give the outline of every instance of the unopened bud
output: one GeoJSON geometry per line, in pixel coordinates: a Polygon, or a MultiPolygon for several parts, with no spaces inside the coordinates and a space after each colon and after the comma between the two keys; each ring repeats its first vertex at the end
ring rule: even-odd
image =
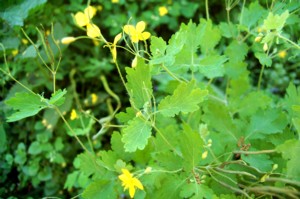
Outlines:
{"type": "Polygon", "coordinates": [[[147,167],[144,172],[145,173],[147,174],[151,172],[152,171],[152,167],[147,167]]]}
{"type": "Polygon", "coordinates": [[[65,37],[61,39],[61,43],[66,45],[71,43],[75,41],[77,39],[74,37],[65,37]]]}
{"type": "Polygon", "coordinates": [[[208,154],[208,151],[206,151],[202,153],[202,159],[206,159],[208,154]]]}
{"type": "Polygon", "coordinates": [[[255,42],[260,42],[262,38],[262,36],[258,36],[255,38],[255,42]]]}
{"type": "Polygon", "coordinates": [[[264,43],[263,50],[266,51],[268,50],[268,44],[266,43],[264,43]]]}

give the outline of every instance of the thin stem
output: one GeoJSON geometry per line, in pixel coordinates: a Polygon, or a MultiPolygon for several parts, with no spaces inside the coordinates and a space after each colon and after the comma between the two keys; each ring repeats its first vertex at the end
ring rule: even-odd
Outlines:
{"type": "Polygon", "coordinates": [[[260,90],[262,80],[263,72],[264,74],[265,65],[262,65],[262,66],[259,77],[258,84],[257,85],[257,89],[260,90]]]}
{"type": "Polygon", "coordinates": [[[280,34],[277,34],[278,37],[286,41],[294,46],[299,49],[300,49],[300,45],[299,45],[296,43],[285,37],[280,34]]]}
{"type": "Polygon", "coordinates": [[[209,15],[209,11],[208,0],[205,0],[205,4],[206,14],[207,21],[208,20],[210,19],[209,15]]]}
{"type": "Polygon", "coordinates": [[[274,153],[277,151],[273,149],[274,150],[268,150],[254,151],[235,151],[232,153],[237,154],[241,154],[254,155],[261,154],[274,153]]]}
{"type": "Polygon", "coordinates": [[[247,172],[241,171],[228,170],[216,167],[215,169],[214,167],[215,170],[226,173],[233,174],[243,175],[248,176],[254,179],[257,179],[257,177],[247,172]]]}
{"type": "Polygon", "coordinates": [[[182,156],[176,149],[166,138],[158,128],[154,125],[151,126],[156,130],[156,131],[162,138],[170,147],[179,157],[183,157],[182,156]]]}
{"type": "Polygon", "coordinates": [[[56,111],[60,116],[68,128],[76,139],[81,146],[86,152],[90,153],[90,152],[84,145],[75,133],[74,131],[63,115],[59,109],[55,106],[54,107],[54,108],[56,111]]]}
{"type": "Polygon", "coordinates": [[[161,67],[172,77],[176,80],[180,82],[181,82],[183,81],[178,78],[166,67],[165,66],[164,64],[161,64],[161,67]]]}

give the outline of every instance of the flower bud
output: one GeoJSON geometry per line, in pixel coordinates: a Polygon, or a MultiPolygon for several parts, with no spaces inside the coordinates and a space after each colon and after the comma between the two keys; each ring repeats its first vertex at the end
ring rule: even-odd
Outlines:
{"type": "Polygon", "coordinates": [[[61,43],[66,45],[71,43],[75,41],[77,39],[74,37],[65,37],[61,39],[61,43]]]}
{"type": "Polygon", "coordinates": [[[268,44],[266,43],[264,43],[263,50],[266,51],[268,50],[268,44]]]}

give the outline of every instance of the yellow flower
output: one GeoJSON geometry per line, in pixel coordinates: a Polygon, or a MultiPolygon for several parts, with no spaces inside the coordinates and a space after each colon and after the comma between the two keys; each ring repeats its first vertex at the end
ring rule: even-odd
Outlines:
{"type": "Polygon", "coordinates": [[[168,9],[164,6],[162,6],[158,8],[159,12],[159,15],[162,16],[166,15],[168,13],[168,9]]]}
{"type": "Polygon", "coordinates": [[[92,104],[95,104],[97,102],[98,98],[98,97],[94,92],[93,94],[92,92],[91,97],[92,104]]]}
{"type": "Polygon", "coordinates": [[[119,3],[119,0],[111,0],[112,3],[119,3]]]}
{"type": "Polygon", "coordinates": [[[145,30],[146,24],[144,21],[141,21],[137,23],[136,27],[135,27],[132,25],[126,25],[123,27],[124,31],[124,32],[130,36],[132,42],[137,43],[138,43],[140,39],[140,41],[144,41],[148,39],[152,35],[148,32],[142,32],[145,30]]]}
{"type": "Polygon", "coordinates": [[[92,6],[87,6],[89,7],[85,8],[84,12],[77,12],[75,15],[75,20],[77,24],[78,25],[82,27],[87,25],[91,22],[90,21],[95,15],[97,11],[97,9],[96,8],[92,6]]]}
{"type": "Polygon", "coordinates": [[[133,177],[133,175],[126,169],[122,169],[122,173],[123,174],[119,175],[119,178],[122,182],[122,186],[124,186],[124,191],[128,189],[129,189],[129,194],[131,198],[133,198],[135,194],[136,188],[143,190],[144,189],[142,184],[137,178],[133,177]]]}
{"type": "Polygon", "coordinates": [[[280,51],[279,50],[278,56],[281,58],[285,58],[287,54],[288,53],[284,50],[280,51]]]}
{"type": "Polygon", "coordinates": [[[27,43],[28,45],[28,40],[23,38],[21,41],[22,41],[22,43],[26,45],[27,43]]]}
{"type": "Polygon", "coordinates": [[[71,120],[74,120],[78,118],[78,116],[75,109],[72,109],[70,117],[71,120]]]}
{"type": "Polygon", "coordinates": [[[74,37],[65,37],[61,39],[61,43],[66,45],[71,43],[75,41],[77,39],[74,37]]]}
{"type": "Polygon", "coordinates": [[[12,55],[15,56],[17,55],[19,51],[17,50],[19,49],[14,49],[16,50],[12,50],[12,55]]]}
{"type": "Polygon", "coordinates": [[[87,36],[91,37],[92,38],[100,37],[101,33],[101,32],[98,26],[94,24],[89,23],[88,25],[87,23],[87,36]]]}

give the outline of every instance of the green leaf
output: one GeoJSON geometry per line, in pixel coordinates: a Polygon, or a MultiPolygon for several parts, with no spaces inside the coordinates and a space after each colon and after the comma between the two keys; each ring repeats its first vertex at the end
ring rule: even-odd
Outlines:
{"type": "Polygon", "coordinates": [[[199,28],[200,30],[199,35],[194,33],[195,37],[199,37],[199,39],[201,50],[202,53],[205,54],[212,50],[219,42],[221,38],[221,32],[217,26],[213,26],[212,21],[210,20],[200,19],[200,23],[199,28]]]}
{"type": "Polygon", "coordinates": [[[192,81],[188,83],[183,82],[176,88],[173,94],[173,95],[165,97],[160,103],[158,107],[159,112],[165,116],[168,117],[172,117],[176,115],[180,112],[185,113],[192,112],[198,110],[199,108],[198,104],[201,103],[208,94],[208,90],[202,90],[199,88],[195,88],[195,81],[192,81]]]}
{"type": "Polygon", "coordinates": [[[118,159],[117,154],[113,151],[110,150],[106,151],[100,151],[100,153],[98,154],[100,154],[103,165],[105,165],[105,167],[111,170],[114,170],[114,167],[118,159]]]}
{"type": "Polygon", "coordinates": [[[125,161],[129,161],[131,159],[132,155],[133,154],[125,152],[124,145],[125,144],[121,141],[122,137],[120,133],[115,131],[114,131],[111,137],[111,146],[112,150],[116,153],[118,157],[123,157],[121,158],[125,161]]]}
{"type": "Polygon", "coordinates": [[[233,38],[237,37],[238,33],[238,31],[236,25],[231,23],[230,24],[222,22],[219,24],[219,28],[223,37],[229,38],[233,38]]]}
{"type": "Polygon", "coordinates": [[[203,141],[200,136],[199,132],[194,132],[188,125],[184,124],[183,127],[183,132],[180,137],[181,137],[180,142],[180,147],[183,157],[184,161],[183,166],[186,171],[190,171],[198,165],[201,159],[201,155],[203,151],[203,141]]]}
{"type": "Polygon", "coordinates": [[[37,155],[37,154],[41,153],[42,150],[41,145],[38,141],[33,141],[35,142],[32,142],[28,150],[28,153],[33,155],[37,155]]]}
{"type": "Polygon", "coordinates": [[[22,1],[17,1],[14,5],[5,9],[4,12],[0,12],[0,18],[4,19],[10,26],[23,26],[23,22],[27,17],[30,11],[35,8],[44,4],[48,0],[37,0],[33,1],[21,0],[22,1]]]}
{"type": "Polygon", "coordinates": [[[241,43],[236,40],[234,40],[227,46],[224,54],[229,58],[230,62],[236,62],[243,61],[248,52],[248,47],[246,43],[245,42],[241,42],[241,43]]]}
{"type": "Polygon", "coordinates": [[[1,125],[0,123],[0,154],[6,150],[7,148],[7,139],[5,130],[2,123],[1,125]]]}
{"type": "Polygon", "coordinates": [[[248,163],[249,165],[254,167],[264,172],[268,172],[271,171],[272,167],[272,166],[274,163],[267,154],[258,154],[256,155],[242,155],[242,160],[248,163]]]}
{"type": "Polygon", "coordinates": [[[286,21],[289,16],[289,12],[287,9],[285,12],[280,15],[274,15],[271,11],[268,16],[264,21],[263,28],[265,28],[267,31],[274,30],[280,31],[283,27],[285,25],[286,21]]]}
{"type": "Polygon", "coordinates": [[[62,90],[61,89],[52,94],[51,99],[50,97],[49,103],[54,105],[59,106],[63,104],[65,100],[64,94],[65,95],[67,93],[66,89],[62,90]]]}
{"type": "Polygon", "coordinates": [[[257,138],[264,138],[266,134],[272,134],[281,133],[288,123],[286,116],[281,110],[277,109],[269,109],[264,111],[260,110],[255,113],[250,119],[250,123],[245,133],[248,139],[250,136],[252,139],[257,138]]]}
{"type": "Polygon", "coordinates": [[[257,22],[266,14],[266,10],[260,5],[258,1],[254,1],[256,2],[252,2],[249,6],[249,8],[244,8],[241,20],[241,24],[247,27],[248,30],[250,31],[251,28],[256,25],[257,22]]]}
{"type": "Polygon", "coordinates": [[[223,65],[227,60],[228,59],[224,56],[220,55],[209,55],[200,60],[199,67],[199,71],[206,76],[206,77],[212,79],[210,78],[220,77],[224,75],[224,69],[223,65]]]}
{"type": "Polygon", "coordinates": [[[39,172],[37,176],[40,181],[46,181],[51,179],[52,177],[52,171],[50,166],[45,166],[47,167],[43,167],[39,172]]]}
{"type": "Polygon", "coordinates": [[[282,157],[286,160],[287,160],[287,176],[291,178],[300,181],[300,169],[299,164],[300,166],[300,160],[299,156],[300,152],[300,140],[289,140],[284,143],[276,147],[276,150],[281,153],[282,153],[282,157]]]}
{"type": "Polygon", "coordinates": [[[24,143],[19,143],[16,152],[15,150],[14,162],[21,165],[25,164],[25,163],[27,159],[26,155],[26,151],[24,143]]]}
{"type": "Polygon", "coordinates": [[[128,126],[123,129],[123,131],[122,142],[126,144],[124,145],[126,153],[127,152],[133,152],[140,148],[140,150],[144,149],[147,144],[149,137],[150,139],[151,133],[151,129],[152,129],[149,123],[145,121],[138,117],[137,117],[132,120],[128,122],[128,126]]]}
{"type": "Polygon", "coordinates": [[[198,184],[195,182],[193,183],[185,183],[182,187],[180,192],[180,196],[183,198],[199,199],[212,198],[214,193],[212,189],[207,186],[203,184],[198,184]]]}
{"type": "Polygon", "coordinates": [[[159,57],[163,57],[161,56],[165,55],[165,53],[167,46],[166,42],[160,37],[158,37],[152,36],[151,39],[150,51],[154,59],[159,57]]]}
{"type": "Polygon", "coordinates": [[[143,59],[139,58],[138,58],[137,62],[137,66],[134,68],[126,68],[127,77],[127,81],[126,86],[128,90],[130,98],[130,101],[133,107],[140,108],[142,108],[147,101],[148,103],[151,99],[152,93],[152,84],[151,80],[150,67],[144,63],[143,59]]]}
{"type": "Polygon", "coordinates": [[[116,113],[116,118],[122,123],[126,123],[131,120],[136,116],[136,111],[133,109],[135,108],[129,107],[127,109],[126,107],[126,112],[121,112],[117,114],[116,113]]]}
{"type": "Polygon", "coordinates": [[[24,118],[32,116],[37,114],[38,112],[47,107],[47,104],[43,101],[41,96],[32,94],[33,93],[16,93],[15,96],[7,100],[5,103],[10,106],[15,110],[17,111],[7,118],[7,122],[12,122],[23,119],[24,118]]]}
{"type": "Polygon", "coordinates": [[[106,199],[117,198],[116,192],[115,189],[115,185],[114,181],[104,180],[97,180],[88,185],[87,187],[82,194],[82,197],[86,199],[106,199]]]}
{"type": "Polygon", "coordinates": [[[87,176],[89,176],[102,170],[104,169],[99,165],[98,165],[96,161],[96,157],[94,155],[90,154],[83,153],[79,155],[78,156],[78,157],[80,161],[80,170],[87,176]]]}
{"type": "Polygon", "coordinates": [[[265,53],[261,53],[257,52],[256,54],[255,52],[255,56],[259,61],[261,65],[264,65],[270,67],[272,65],[272,61],[271,57],[270,57],[265,53]]]}
{"type": "Polygon", "coordinates": [[[80,172],[79,171],[75,171],[67,175],[67,178],[64,185],[64,189],[66,189],[71,190],[72,186],[73,188],[76,182],[80,172]]]}

